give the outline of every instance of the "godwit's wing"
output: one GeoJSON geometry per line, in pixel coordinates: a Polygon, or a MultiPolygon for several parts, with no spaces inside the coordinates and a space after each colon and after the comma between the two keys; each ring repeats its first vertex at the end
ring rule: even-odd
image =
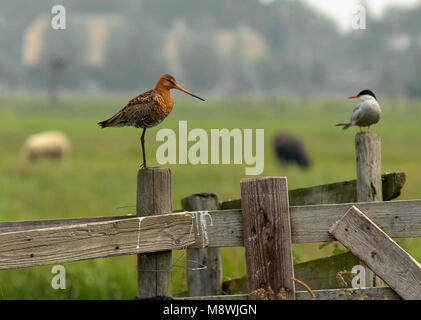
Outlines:
{"type": "Polygon", "coordinates": [[[127,105],[111,118],[105,121],[98,123],[104,127],[112,126],[116,127],[125,126],[146,127],[149,126],[149,123],[155,112],[157,108],[164,103],[163,98],[156,92],[157,91],[153,89],[143,93],[129,101],[127,105]]]}

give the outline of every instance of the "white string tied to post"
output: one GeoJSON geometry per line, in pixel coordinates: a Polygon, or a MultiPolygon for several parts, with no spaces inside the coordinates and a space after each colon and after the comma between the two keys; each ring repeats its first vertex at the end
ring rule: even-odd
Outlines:
{"type": "Polygon", "coordinates": [[[209,218],[210,222],[210,226],[213,226],[213,222],[212,217],[209,213],[209,211],[199,211],[195,213],[194,217],[196,220],[196,226],[197,236],[203,235],[202,236],[202,248],[204,248],[208,246],[209,242],[207,230],[207,219],[205,218],[209,218]]]}
{"type": "Polygon", "coordinates": [[[144,218],[145,217],[138,217],[138,222],[139,220],[138,227],[138,233],[137,244],[136,249],[139,249],[140,247],[140,239],[141,227],[141,223],[144,218]]]}
{"type": "MultiPolygon", "coordinates": [[[[207,230],[208,224],[207,219],[208,217],[210,222],[209,226],[214,226],[213,223],[212,217],[209,213],[209,211],[198,211],[191,215],[192,219],[190,230],[188,238],[189,239],[196,236],[202,236],[202,248],[208,247],[209,242],[207,230]],[[192,220],[196,221],[196,228],[194,228],[195,222],[192,220]]],[[[150,270],[145,270],[138,268],[138,271],[160,272],[169,271],[174,267],[183,267],[182,265],[178,265],[178,263],[185,255],[185,251],[175,260],[175,262],[171,265],[170,269],[164,269],[158,270],[154,269],[150,270]]],[[[138,217],[138,233],[136,250],[140,248],[140,244],[141,222],[146,217],[138,217]]],[[[192,270],[203,270],[208,268],[198,261],[186,260],[186,262],[190,262],[199,265],[195,268],[189,268],[192,270]]],[[[187,244],[181,249],[186,250],[188,245],[187,244]]]]}
{"type": "MultiPolygon", "coordinates": [[[[192,218],[196,221],[195,236],[199,236],[202,235],[202,248],[208,247],[209,241],[207,230],[207,226],[208,226],[206,217],[207,218],[209,218],[210,222],[210,226],[213,226],[213,222],[212,217],[209,213],[209,211],[198,211],[192,214],[192,218]]],[[[186,260],[186,262],[190,262],[194,263],[198,265],[198,267],[194,268],[190,268],[190,270],[195,271],[207,269],[207,266],[203,265],[201,262],[197,261],[190,260],[186,260]]],[[[190,235],[193,233],[194,223],[192,220],[191,230],[190,231],[190,235]]]]}

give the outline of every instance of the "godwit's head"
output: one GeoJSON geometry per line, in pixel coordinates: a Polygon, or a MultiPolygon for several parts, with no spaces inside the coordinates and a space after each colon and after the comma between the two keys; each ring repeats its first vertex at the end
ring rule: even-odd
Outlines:
{"type": "Polygon", "coordinates": [[[190,92],[179,85],[176,81],[174,77],[168,74],[165,74],[160,77],[156,85],[157,90],[158,89],[166,89],[164,90],[176,89],[186,93],[194,97],[203,101],[205,101],[205,100],[198,96],[190,92]]]}

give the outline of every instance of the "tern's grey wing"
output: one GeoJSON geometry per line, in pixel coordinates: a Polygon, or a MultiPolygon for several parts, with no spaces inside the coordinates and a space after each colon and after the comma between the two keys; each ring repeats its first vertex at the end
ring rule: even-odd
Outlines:
{"type": "Polygon", "coordinates": [[[355,124],[355,123],[359,121],[363,115],[362,107],[362,103],[358,105],[353,109],[353,111],[351,117],[351,123],[355,124]]]}

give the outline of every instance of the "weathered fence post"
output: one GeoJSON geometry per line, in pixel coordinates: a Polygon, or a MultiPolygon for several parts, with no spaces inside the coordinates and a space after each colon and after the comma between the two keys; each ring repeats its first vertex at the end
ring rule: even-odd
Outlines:
{"type": "Polygon", "coordinates": [[[265,291],[266,298],[273,299],[295,299],[295,291],[293,279],[294,275],[291,241],[291,234],[287,177],[267,177],[263,178],[246,179],[241,181],[241,197],[244,232],[244,242],[246,258],[248,289],[251,299],[259,299],[259,289],[265,291]]]}
{"type": "Polygon", "coordinates": [[[357,171],[357,202],[383,201],[382,190],[381,159],[381,145],[379,136],[375,133],[369,132],[364,133],[358,133],[356,136],[356,149],[357,171]]]}
{"type": "MultiPolygon", "coordinates": [[[[220,295],[222,290],[222,267],[220,249],[218,248],[201,248],[197,249],[187,249],[187,279],[189,296],[199,296],[220,295]],[[206,269],[200,269],[203,265],[206,269]],[[197,265],[193,263],[197,261],[197,265]],[[199,270],[191,270],[195,268],[199,270]]],[[[200,193],[188,196],[182,199],[182,209],[188,211],[203,211],[218,210],[219,204],[217,195],[212,193],[200,193]]]]}
{"type": "MultiPolygon", "coordinates": [[[[170,169],[164,168],[150,168],[138,170],[137,178],[137,198],[136,211],[138,216],[148,216],[168,213],[172,212],[171,192],[171,173],[170,169]]],[[[143,254],[138,254],[138,297],[143,298],[157,296],[171,296],[172,292],[172,251],[143,254]]]]}
{"type": "MultiPolygon", "coordinates": [[[[381,143],[380,138],[376,133],[370,132],[356,134],[356,154],[357,176],[357,202],[383,201],[382,188],[381,161],[381,143]]],[[[375,277],[374,273],[368,268],[366,268],[366,287],[372,287],[375,285],[374,281],[375,277]]],[[[381,283],[378,278],[375,282],[381,283]]]]}

